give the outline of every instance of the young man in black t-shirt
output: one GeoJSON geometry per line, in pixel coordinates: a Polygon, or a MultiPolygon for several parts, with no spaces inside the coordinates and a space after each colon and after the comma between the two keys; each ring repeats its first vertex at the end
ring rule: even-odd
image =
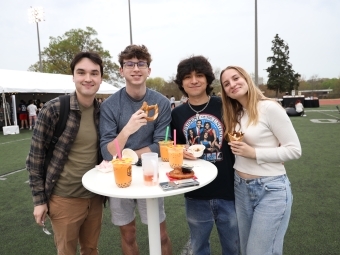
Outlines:
{"type": "MultiPolygon", "coordinates": [[[[218,175],[211,183],[203,187],[185,194],[186,216],[190,230],[190,238],[193,254],[210,254],[209,238],[215,222],[218,231],[220,243],[222,248],[222,254],[226,254],[239,255],[239,242],[238,227],[235,209],[234,196],[234,171],[233,166],[235,159],[227,142],[223,138],[224,128],[222,118],[222,105],[221,98],[209,96],[212,90],[211,84],[215,77],[210,63],[204,56],[193,56],[180,62],[177,68],[177,73],[175,82],[184,95],[188,97],[187,103],[176,107],[172,112],[172,116],[171,129],[177,129],[177,140],[178,144],[188,144],[199,143],[205,145],[206,149],[201,158],[215,164],[218,170],[218,175]]],[[[184,157],[190,159],[197,159],[190,153],[184,150],[184,157]]]]}

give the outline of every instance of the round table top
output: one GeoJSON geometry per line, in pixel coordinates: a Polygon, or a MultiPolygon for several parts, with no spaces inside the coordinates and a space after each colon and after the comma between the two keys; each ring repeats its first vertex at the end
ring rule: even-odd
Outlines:
{"type": "MultiPolygon", "coordinates": [[[[153,186],[148,186],[144,185],[143,176],[143,171],[142,167],[132,165],[132,182],[130,186],[126,188],[118,188],[114,180],[113,171],[105,173],[94,168],[85,173],[82,179],[83,186],[87,189],[94,193],[110,197],[127,198],[132,198],[136,199],[141,198],[151,198],[171,196],[188,192],[202,187],[214,180],[217,175],[217,169],[215,165],[205,160],[200,159],[194,160],[188,160],[184,159],[183,163],[194,166],[193,170],[194,170],[197,180],[200,184],[199,186],[195,186],[166,191],[163,191],[159,185],[153,186]]],[[[159,182],[165,182],[169,181],[166,173],[172,170],[168,162],[163,162],[159,157],[159,182]]]]}

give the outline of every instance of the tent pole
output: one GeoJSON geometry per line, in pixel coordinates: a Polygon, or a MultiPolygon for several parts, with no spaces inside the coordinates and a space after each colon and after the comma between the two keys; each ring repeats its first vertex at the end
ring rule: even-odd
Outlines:
{"type": "Polygon", "coordinates": [[[11,125],[11,121],[9,112],[10,110],[7,105],[7,102],[5,102],[5,108],[6,106],[5,112],[7,115],[9,125],[11,125]]]}
{"type": "Polygon", "coordinates": [[[4,113],[5,126],[7,126],[6,110],[5,103],[5,96],[4,92],[2,92],[2,96],[3,100],[2,101],[3,105],[4,113]]]}

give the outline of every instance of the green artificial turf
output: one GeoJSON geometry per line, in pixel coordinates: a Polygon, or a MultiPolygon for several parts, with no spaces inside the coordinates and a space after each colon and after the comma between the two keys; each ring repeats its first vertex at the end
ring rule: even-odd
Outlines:
{"type": "MultiPolygon", "coordinates": [[[[336,255],[340,254],[340,149],[340,123],[329,123],[329,119],[340,117],[334,106],[323,106],[319,108],[306,108],[306,117],[291,117],[292,122],[298,134],[302,147],[302,158],[284,163],[292,186],[294,198],[291,219],[284,243],[284,255],[298,255],[302,254],[315,255],[336,255]],[[311,120],[318,120],[324,123],[316,123],[311,120]]],[[[45,235],[41,228],[35,224],[33,216],[33,206],[30,190],[27,182],[28,176],[27,171],[23,170],[16,173],[5,176],[5,180],[0,180],[0,199],[1,203],[0,218],[0,254],[8,255],[15,254],[32,254],[37,255],[56,254],[53,242],[53,237],[45,235]]],[[[25,169],[25,161],[29,148],[32,131],[24,130],[20,134],[4,136],[0,134],[0,176],[21,169],[25,169]]],[[[167,229],[173,245],[173,254],[180,254],[182,249],[188,241],[189,233],[184,211],[184,199],[182,195],[165,198],[165,207],[167,215],[167,229]]],[[[121,254],[119,229],[111,224],[109,208],[105,208],[101,236],[99,246],[100,254],[121,254]]],[[[147,226],[141,224],[137,215],[137,241],[142,255],[149,254],[148,247],[147,226]]],[[[221,255],[216,229],[214,228],[211,238],[212,254],[221,255]]],[[[50,222],[47,222],[47,227],[51,230],[50,222]]]]}

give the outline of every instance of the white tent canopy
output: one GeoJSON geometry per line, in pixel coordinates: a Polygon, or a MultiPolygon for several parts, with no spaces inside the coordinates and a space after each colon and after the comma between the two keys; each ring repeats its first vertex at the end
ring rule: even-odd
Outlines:
{"type": "MultiPolygon", "coordinates": [[[[72,75],[68,75],[45,73],[22,71],[8,70],[0,69],[0,93],[58,93],[62,94],[74,92],[75,88],[72,75]]],[[[100,94],[112,94],[118,91],[119,89],[103,81],[97,93],[100,94]]]]}

